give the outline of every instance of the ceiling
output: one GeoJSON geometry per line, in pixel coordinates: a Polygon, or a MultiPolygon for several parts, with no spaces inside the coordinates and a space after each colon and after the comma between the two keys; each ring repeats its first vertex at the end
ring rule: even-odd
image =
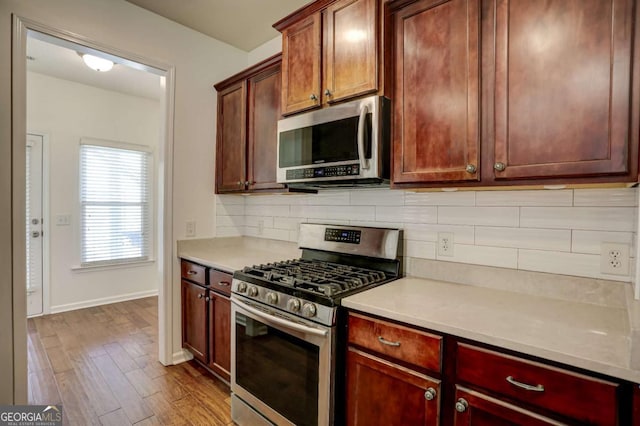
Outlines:
{"type": "Polygon", "coordinates": [[[126,0],[129,2],[183,25],[236,47],[247,52],[274,38],[279,34],[272,26],[276,22],[311,1],[309,0],[155,0],[126,0]]]}
{"type": "Polygon", "coordinates": [[[30,36],[27,39],[27,71],[44,74],[54,77],[108,90],[141,97],[159,100],[163,94],[160,75],[140,70],[127,65],[127,61],[122,60],[121,63],[117,63],[111,71],[105,72],[97,72],[87,67],[77,51],[87,51],[86,47],[39,33],[30,32],[30,36]]]}

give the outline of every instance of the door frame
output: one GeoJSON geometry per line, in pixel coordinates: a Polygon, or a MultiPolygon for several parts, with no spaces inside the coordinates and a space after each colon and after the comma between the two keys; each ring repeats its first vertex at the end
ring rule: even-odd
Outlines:
{"type": "Polygon", "coordinates": [[[158,301],[158,341],[159,361],[164,365],[174,364],[172,347],[174,338],[173,321],[174,312],[173,275],[177,268],[177,260],[174,255],[173,220],[173,158],[174,134],[175,66],[110,46],[66,30],[56,28],[12,14],[12,57],[11,61],[12,121],[11,137],[12,151],[12,226],[13,358],[14,404],[27,403],[28,388],[27,379],[27,354],[26,293],[25,289],[26,277],[25,209],[26,173],[24,144],[26,139],[26,55],[27,31],[32,30],[84,46],[88,51],[96,50],[164,72],[166,81],[164,99],[161,104],[164,109],[163,146],[158,152],[159,163],[164,165],[157,195],[158,207],[156,226],[157,269],[159,282],[158,301]]]}
{"type": "MultiPolygon", "coordinates": [[[[52,223],[44,223],[43,227],[42,242],[43,246],[42,251],[42,302],[43,306],[42,313],[33,317],[51,314],[50,305],[50,234],[52,227],[52,223]]],[[[27,130],[27,135],[33,135],[42,137],[42,218],[50,218],[50,200],[49,196],[50,192],[50,183],[49,179],[50,175],[50,154],[49,135],[43,132],[37,131],[31,131],[27,130]]]]}

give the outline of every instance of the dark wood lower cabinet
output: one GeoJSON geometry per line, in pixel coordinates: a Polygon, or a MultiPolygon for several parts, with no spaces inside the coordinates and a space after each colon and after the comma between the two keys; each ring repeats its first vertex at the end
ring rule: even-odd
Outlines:
{"type": "Polygon", "coordinates": [[[455,397],[455,409],[454,426],[528,426],[551,425],[561,425],[564,424],[556,421],[503,401],[496,399],[485,394],[457,386],[455,397]]]}
{"type": "Polygon", "coordinates": [[[440,381],[418,372],[376,357],[353,348],[349,348],[347,358],[347,425],[379,426],[431,425],[437,425],[439,421],[440,391],[440,381]]]}
{"type": "Polygon", "coordinates": [[[230,380],[230,359],[231,331],[230,322],[231,312],[230,299],[225,296],[209,291],[209,311],[208,315],[209,319],[209,360],[208,364],[209,368],[227,380],[230,380]]]}
{"type": "Polygon", "coordinates": [[[207,362],[207,307],[205,299],[207,290],[204,287],[182,280],[181,284],[182,304],[182,346],[187,349],[193,354],[195,358],[205,363],[207,362]]]}

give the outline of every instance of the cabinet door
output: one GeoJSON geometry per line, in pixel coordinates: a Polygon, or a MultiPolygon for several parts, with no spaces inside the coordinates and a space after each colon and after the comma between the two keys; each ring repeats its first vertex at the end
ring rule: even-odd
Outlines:
{"type": "Polygon", "coordinates": [[[203,362],[207,363],[207,315],[206,288],[181,280],[182,306],[182,346],[187,349],[193,354],[195,358],[203,362]]]}
{"type": "Polygon", "coordinates": [[[208,366],[215,372],[228,381],[230,378],[230,350],[231,346],[230,341],[231,334],[230,321],[231,313],[230,300],[226,297],[209,291],[209,302],[210,306],[209,313],[209,362],[208,366]]]}
{"type": "Polygon", "coordinates": [[[634,29],[633,0],[554,0],[538,1],[516,0],[497,0],[495,15],[495,179],[561,177],[627,173],[629,169],[631,40],[634,29]]]}
{"type": "Polygon", "coordinates": [[[282,35],[283,41],[282,74],[282,113],[287,114],[319,106],[321,94],[320,89],[321,81],[320,77],[321,57],[321,13],[316,13],[284,30],[282,35]]]}
{"type": "Polygon", "coordinates": [[[376,91],[378,87],[378,51],[377,26],[377,10],[378,0],[341,0],[328,7],[324,12],[324,20],[323,91],[322,95],[324,103],[329,103],[362,94],[376,91]]]}
{"type": "Polygon", "coordinates": [[[426,425],[437,425],[439,420],[439,409],[440,381],[349,347],[347,358],[347,424],[368,426],[377,425],[383,426],[426,425]],[[427,392],[434,397],[430,400],[427,399],[427,392]]]}
{"type": "Polygon", "coordinates": [[[217,136],[216,179],[216,188],[218,193],[240,191],[245,190],[246,168],[246,141],[245,137],[246,125],[246,106],[245,83],[241,82],[218,93],[217,136]]]}
{"type": "Polygon", "coordinates": [[[249,189],[272,189],[283,188],[283,185],[276,183],[277,160],[277,122],[280,117],[281,79],[280,65],[249,79],[248,84],[248,110],[249,114],[248,137],[248,173],[249,189]]]}
{"type": "Polygon", "coordinates": [[[462,387],[456,386],[455,400],[456,402],[454,422],[454,426],[529,426],[560,425],[564,424],[511,404],[501,401],[478,392],[469,390],[462,387]]]}
{"type": "Polygon", "coordinates": [[[395,12],[393,16],[394,72],[394,94],[393,179],[395,183],[429,182],[436,181],[470,181],[479,179],[479,20],[479,0],[421,0],[395,12]]]}

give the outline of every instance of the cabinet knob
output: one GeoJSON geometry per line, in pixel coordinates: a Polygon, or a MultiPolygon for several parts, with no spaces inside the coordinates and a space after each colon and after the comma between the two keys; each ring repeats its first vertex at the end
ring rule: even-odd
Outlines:
{"type": "Polygon", "coordinates": [[[459,398],[455,405],[456,412],[463,413],[467,410],[468,406],[468,402],[463,398],[459,398]]]}
{"type": "Polygon", "coordinates": [[[476,166],[472,164],[467,164],[466,168],[466,172],[470,174],[475,174],[477,170],[476,166]]]}
{"type": "Polygon", "coordinates": [[[494,165],[494,169],[497,171],[501,172],[505,170],[506,169],[506,165],[504,163],[500,162],[496,162],[494,165]]]}
{"type": "Polygon", "coordinates": [[[311,94],[310,96],[310,100],[315,101],[317,101],[318,100],[318,96],[317,98],[316,94],[311,94]]]}
{"type": "Polygon", "coordinates": [[[332,95],[331,91],[329,89],[325,89],[324,95],[328,97],[331,97],[332,95]]]}
{"type": "Polygon", "coordinates": [[[247,181],[244,183],[248,186],[254,185],[255,183],[255,181],[247,181]]]}
{"type": "Polygon", "coordinates": [[[239,181],[238,180],[237,185],[240,187],[244,186],[244,182],[243,181],[239,181]]]}
{"type": "Polygon", "coordinates": [[[198,299],[202,299],[204,296],[204,294],[198,294],[197,297],[198,299]]]}
{"type": "Polygon", "coordinates": [[[430,401],[434,399],[437,395],[435,388],[429,387],[425,392],[424,396],[426,400],[430,401]]]}
{"type": "Polygon", "coordinates": [[[212,299],[210,297],[205,297],[205,302],[208,302],[212,299]]]}

